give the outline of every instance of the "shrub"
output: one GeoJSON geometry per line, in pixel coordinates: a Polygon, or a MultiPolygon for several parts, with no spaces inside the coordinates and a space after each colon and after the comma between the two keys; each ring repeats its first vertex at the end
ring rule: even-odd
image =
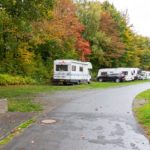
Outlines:
{"type": "Polygon", "coordinates": [[[0,85],[23,85],[30,84],[34,84],[37,82],[35,80],[29,77],[15,76],[14,76],[7,74],[0,74],[0,85]]]}

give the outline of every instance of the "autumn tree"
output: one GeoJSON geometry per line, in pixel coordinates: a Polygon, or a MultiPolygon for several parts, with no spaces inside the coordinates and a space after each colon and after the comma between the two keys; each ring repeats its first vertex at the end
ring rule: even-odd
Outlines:
{"type": "Polygon", "coordinates": [[[87,41],[83,38],[82,34],[84,30],[84,26],[80,23],[76,15],[76,8],[72,1],[70,0],[59,0],[57,7],[55,10],[56,12],[56,18],[60,20],[58,21],[61,21],[62,26],[66,32],[66,34],[65,38],[72,38],[74,39],[76,43],[76,48],[77,52],[81,57],[79,58],[83,61],[87,60],[86,59],[86,55],[87,57],[91,52],[90,46],[88,41],[87,41]]]}
{"type": "Polygon", "coordinates": [[[111,15],[109,12],[103,12],[102,14],[101,12],[100,28],[100,29],[106,36],[110,38],[110,43],[106,47],[102,44],[104,52],[104,56],[106,59],[108,66],[109,64],[108,68],[109,67],[117,66],[118,62],[118,59],[124,54],[125,50],[124,43],[121,41],[118,28],[117,24],[116,24],[111,15]]]}
{"type": "Polygon", "coordinates": [[[76,15],[76,8],[74,4],[73,4],[71,0],[59,0],[55,6],[53,14],[53,18],[50,20],[43,20],[39,22],[35,22],[34,25],[36,30],[38,27],[39,34],[43,37],[39,39],[46,39],[43,41],[47,41],[48,42],[44,44],[46,45],[50,42],[51,44],[55,43],[59,43],[54,45],[55,48],[55,45],[59,45],[58,51],[53,51],[53,48],[50,48],[52,45],[47,49],[46,56],[50,58],[53,57],[53,59],[64,58],[68,57],[68,59],[71,58],[77,58],[77,54],[79,58],[81,55],[80,59],[85,60],[87,55],[90,53],[90,48],[89,43],[85,40],[83,38],[81,34],[84,30],[84,26],[80,23],[76,15]]]}
{"type": "Polygon", "coordinates": [[[45,0],[39,1],[35,1],[23,0],[25,1],[17,0],[7,0],[5,1],[0,1],[0,8],[1,6],[0,12],[1,20],[0,24],[2,33],[1,31],[0,35],[1,37],[0,50],[2,53],[0,62],[1,68],[1,72],[6,72],[12,74],[32,75],[34,71],[34,68],[38,68],[36,66],[36,62],[35,47],[37,44],[35,39],[39,38],[34,34],[33,29],[32,22],[39,20],[48,16],[48,15],[51,9],[52,11],[53,0],[49,1],[45,0]]]}

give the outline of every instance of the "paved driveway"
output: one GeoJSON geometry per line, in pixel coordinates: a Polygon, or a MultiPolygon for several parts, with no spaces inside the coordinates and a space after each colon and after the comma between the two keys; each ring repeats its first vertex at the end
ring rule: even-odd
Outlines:
{"type": "Polygon", "coordinates": [[[39,122],[35,124],[28,129],[26,129],[24,133],[13,140],[3,149],[6,150],[150,150],[149,142],[144,135],[133,116],[132,109],[132,103],[135,96],[140,92],[149,88],[150,88],[150,83],[143,83],[143,84],[121,87],[114,88],[102,90],[98,90],[80,91],[81,92],[73,91],[61,92],[53,97],[59,97],[59,100],[66,98],[71,99],[54,110],[47,113],[40,118],[39,122]],[[40,121],[44,119],[55,119],[57,122],[53,124],[41,124],[40,121]]]}

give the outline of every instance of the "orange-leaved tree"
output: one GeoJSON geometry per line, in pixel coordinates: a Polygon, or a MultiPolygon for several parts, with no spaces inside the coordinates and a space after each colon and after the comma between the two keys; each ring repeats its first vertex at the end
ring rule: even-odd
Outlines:
{"type": "MultiPolygon", "coordinates": [[[[68,41],[68,40],[72,42],[73,43],[69,43],[72,45],[72,49],[76,50],[76,52],[82,61],[86,60],[91,51],[90,47],[89,42],[85,40],[82,36],[82,32],[84,31],[84,27],[79,21],[76,15],[76,7],[74,3],[70,0],[58,0],[54,8],[54,10],[52,13],[52,18],[50,19],[45,19],[41,21],[32,23],[35,30],[35,34],[38,34],[39,39],[43,39],[39,41],[39,45],[40,44],[43,42],[53,40],[59,41],[61,43],[61,47],[64,47],[64,42],[68,41]],[[72,39],[74,40],[69,40],[72,39]]],[[[71,49],[66,49],[64,50],[68,53],[71,53],[71,49]]],[[[60,55],[58,56],[63,58],[63,56],[60,55]]]]}
{"type": "Polygon", "coordinates": [[[104,55],[106,59],[107,57],[107,61],[111,61],[112,66],[113,65],[117,65],[118,62],[117,61],[124,53],[125,52],[125,48],[124,44],[121,40],[121,38],[119,34],[119,29],[116,22],[113,19],[111,15],[108,11],[105,11],[101,13],[100,25],[100,29],[104,34],[105,32],[105,34],[108,38],[109,36],[110,42],[108,46],[104,48],[104,55]]]}

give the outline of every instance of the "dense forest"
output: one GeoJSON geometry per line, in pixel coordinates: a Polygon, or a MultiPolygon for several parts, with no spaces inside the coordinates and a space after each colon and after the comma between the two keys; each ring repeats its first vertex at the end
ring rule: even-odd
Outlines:
{"type": "Polygon", "coordinates": [[[106,1],[102,3],[98,2],[79,1],[65,0],[0,0],[0,71],[0,75],[7,74],[13,76],[19,75],[25,78],[28,77],[37,81],[49,80],[51,78],[53,70],[53,60],[58,59],[73,59],[85,61],[90,61],[93,65],[93,72],[96,73],[99,68],[110,67],[139,67],[146,70],[150,70],[150,39],[137,34],[133,31],[134,27],[129,24],[129,19],[127,11],[123,12],[119,12],[113,5],[106,1]]]}

